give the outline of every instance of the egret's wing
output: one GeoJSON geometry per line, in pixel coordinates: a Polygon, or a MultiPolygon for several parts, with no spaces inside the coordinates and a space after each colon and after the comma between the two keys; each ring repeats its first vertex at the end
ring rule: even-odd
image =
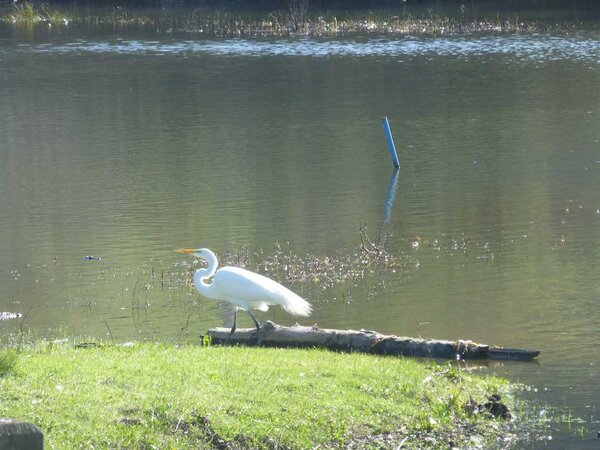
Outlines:
{"type": "Polygon", "coordinates": [[[287,311],[293,314],[303,316],[308,316],[312,309],[311,305],[299,296],[275,281],[256,273],[241,268],[233,267],[223,267],[217,271],[214,277],[214,282],[228,299],[233,302],[249,308],[267,310],[269,305],[279,305],[287,311]]]}
{"type": "Polygon", "coordinates": [[[274,293],[272,285],[273,281],[267,278],[243,269],[234,267],[223,267],[216,272],[213,283],[215,283],[226,299],[239,306],[248,309],[258,309],[264,311],[268,311],[268,305],[274,303],[272,300],[274,293]]]}

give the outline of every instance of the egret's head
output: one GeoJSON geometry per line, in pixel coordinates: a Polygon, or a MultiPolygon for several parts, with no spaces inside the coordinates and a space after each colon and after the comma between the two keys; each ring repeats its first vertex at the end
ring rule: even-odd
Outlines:
{"type": "Polygon", "coordinates": [[[181,249],[175,250],[176,252],[184,254],[189,254],[194,256],[200,258],[206,259],[207,253],[207,249],[202,248],[196,249],[186,248],[181,249]]]}

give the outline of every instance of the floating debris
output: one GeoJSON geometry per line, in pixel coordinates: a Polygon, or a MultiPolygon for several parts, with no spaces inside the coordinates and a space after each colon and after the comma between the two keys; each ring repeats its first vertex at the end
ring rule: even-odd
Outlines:
{"type": "Polygon", "coordinates": [[[102,343],[94,342],[82,342],[74,345],[74,347],[78,349],[97,348],[102,348],[106,347],[106,344],[102,343]]]}
{"type": "Polygon", "coordinates": [[[467,412],[474,415],[477,414],[482,414],[487,417],[496,419],[499,418],[510,420],[512,416],[507,406],[501,402],[501,396],[498,394],[493,394],[487,397],[489,401],[484,404],[478,404],[472,397],[462,408],[467,412]]]}
{"type": "Polygon", "coordinates": [[[23,316],[22,313],[4,312],[0,312],[0,320],[5,320],[21,318],[23,316]]]}
{"type": "Polygon", "coordinates": [[[372,242],[367,235],[366,228],[360,228],[361,244],[357,250],[350,252],[340,252],[333,255],[320,257],[309,254],[302,256],[295,254],[289,247],[289,242],[284,249],[280,244],[276,242],[274,255],[265,257],[262,253],[257,256],[260,261],[257,268],[259,272],[270,274],[289,283],[305,283],[318,284],[324,289],[343,282],[354,282],[381,271],[401,269],[406,268],[406,260],[387,253],[381,235],[376,242],[372,242]]]}
{"type": "Polygon", "coordinates": [[[101,261],[102,259],[103,258],[91,255],[86,255],[81,258],[82,260],[93,261],[101,261]]]}

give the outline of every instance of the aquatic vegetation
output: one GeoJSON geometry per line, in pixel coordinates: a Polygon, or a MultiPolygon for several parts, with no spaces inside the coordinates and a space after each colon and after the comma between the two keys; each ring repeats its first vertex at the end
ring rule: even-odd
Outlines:
{"type": "Polygon", "coordinates": [[[38,23],[43,23],[57,25],[67,25],[76,18],[73,14],[62,8],[54,8],[45,4],[37,5],[26,1],[22,3],[14,3],[11,10],[5,11],[0,11],[0,21],[4,21],[8,23],[30,25],[38,23]]]}
{"type": "MultiPolygon", "coordinates": [[[[235,250],[225,251],[219,258],[223,265],[231,265],[249,269],[268,276],[287,285],[295,285],[299,292],[310,295],[318,291],[328,291],[342,285],[346,296],[351,297],[352,291],[362,280],[373,279],[392,274],[400,274],[419,267],[419,256],[429,255],[435,257],[441,255],[471,257],[478,261],[490,263],[494,261],[494,250],[488,242],[471,242],[471,238],[463,233],[456,235],[444,235],[434,238],[419,236],[400,239],[394,243],[390,234],[384,229],[379,229],[376,238],[370,238],[366,224],[358,228],[359,242],[355,249],[341,249],[328,255],[300,254],[294,250],[289,242],[283,243],[275,242],[272,250],[259,249],[252,252],[246,244],[235,250]]],[[[171,271],[161,273],[161,282],[170,285],[192,284],[191,278],[193,273],[191,269],[182,277],[183,272],[171,271]]],[[[377,290],[380,285],[373,285],[369,291],[377,290]]]]}
{"type": "Polygon", "coordinates": [[[395,255],[386,250],[385,243],[387,236],[381,230],[377,239],[373,243],[367,233],[366,225],[359,229],[361,243],[359,247],[351,251],[339,251],[332,255],[320,256],[310,254],[300,255],[292,250],[289,243],[282,244],[276,241],[272,255],[261,249],[251,255],[248,247],[243,247],[234,252],[226,252],[222,258],[223,264],[234,265],[252,268],[257,271],[289,284],[302,283],[313,285],[319,285],[324,290],[342,282],[355,281],[386,271],[402,270],[406,267],[409,256],[395,255]]]}
{"type": "Polygon", "coordinates": [[[203,7],[192,9],[164,8],[160,9],[134,8],[121,6],[107,7],[84,7],[37,4],[27,2],[17,3],[0,9],[0,21],[17,27],[39,25],[50,27],[84,27],[141,30],[163,33],[188,33],[219,37],[236,36],[259,36],[292,37],[299,36],[324,37],[373,34],[382,35],[431,35],[485,33],[509,33],[538,30],[540,26],[536,22],[522,20],[517,17],[468,18],[463,15],[451,16],[438,15],[431,12],[422,16],[406,14],[398,15],[379,15],[371,13],[364,15],[347,12],[342,16],[323,11],[309,11],[307,0],[289,0],[287,9],[266,12],[262,15],[235,12],[224,9],[203,7]]]}

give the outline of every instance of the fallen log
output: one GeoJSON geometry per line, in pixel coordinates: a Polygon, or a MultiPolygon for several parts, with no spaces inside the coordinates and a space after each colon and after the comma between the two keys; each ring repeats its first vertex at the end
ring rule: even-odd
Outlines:
{"type": "MultiPolygon", "coordinates": [[[[316,326],[310,327],[297,325],[290,327],[282,326],[267,320],[261,328],[261,345],[268,347],[304,347],[325,348],[338,351],[355,351],[367,353],[448,359],[497,359],[527,361],[536,358],[540,352],[536,350],[508,349],[481,344],[466,340],[453,341],[403,337],[382,334],[374,331],[364,330],[351,330],[321,329],[316,326]]],[[[229,340],[230,329],[220,327],[207,330],[212,344],[231,345],[243,344],[254,345],[257,341],[256,328],[238,328],[229,340]]]]}

